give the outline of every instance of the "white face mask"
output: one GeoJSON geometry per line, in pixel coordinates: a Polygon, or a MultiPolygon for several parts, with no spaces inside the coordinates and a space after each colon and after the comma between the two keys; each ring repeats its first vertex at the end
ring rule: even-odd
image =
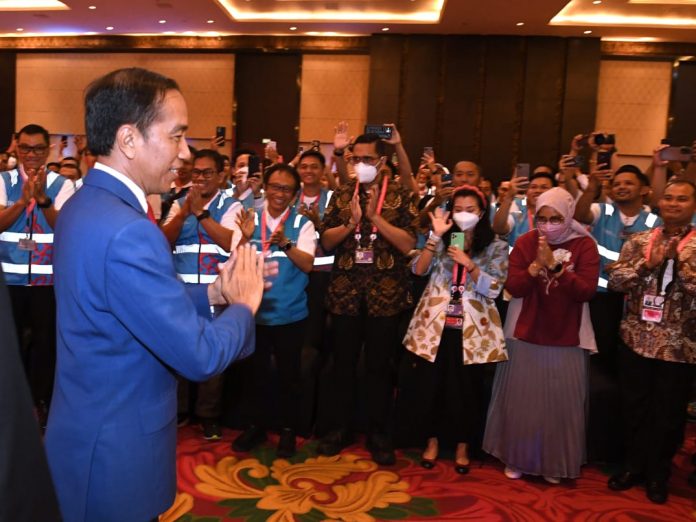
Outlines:
{"type": "Polygon", "coordinates": [[[452,215],[452,219],[457,226],[458,226],[460,230],[465,231],[469,230],[476,226],[480,218],[477,214],[472,213],[464,211],[460,212],[457,212],[452,215]]]}
{"type": "Polygon", "coordinates": [[[359,183],[371,183],[376,177],[378,172],[376,166],[371,165],[360,162],[354,166],[355,170],[359,183]]]}

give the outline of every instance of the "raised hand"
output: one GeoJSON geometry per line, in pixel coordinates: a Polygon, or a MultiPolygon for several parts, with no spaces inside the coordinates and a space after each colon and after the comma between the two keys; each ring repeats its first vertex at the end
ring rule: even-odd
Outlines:
{"type": "Polygon", "coordinates": [[[464,266],[467,270],[471,269],[471,265],[474,265],[471,259],[465,252],[454,246],[450,245],[447,250],[448,256],[454,260],[457,263],[464,266]]]}
{"type": "Polygon", "coordinates": [[[204,199],[202,196],[200,187],[194,185],[190,189],[187,195],[186,200],[188,207],[189,212],[197,216],[202,212],[203,212],[205,203],[204,199]]]}
{"type": "Polygon", "coordinates": [[[318,210],[314,206],[300,205],[298,212],[306,217],[311,220],[315,227],[317,230],[320,225],[321,221],[318,210]]]}
{"type": "Polygon", "coordinates": [[[248,210],[242,210],[239,214],[236,221],[237,226],[239,227],[242,234],[247,241],[251,239],[255,229],[255,212],[253,208],[248,210]]]}
{"type": "Polygon", "coordinates": [[[450,211],[445,211],[441,208],[437,207],[434,212],[429,212],[433,233],[441,238],[451,228],[453,223],[451,219],[449,219],[450,211]]]}
{"type": "Polygon", "coordinates": [[[389,123],[384,125],[392,128],[392,137],[389,139],[383,139],[382,141],[392,145],[396,145],[402,142],[401,137],[394,123],[389,123]]]}
{"type": "Polygon", "coordinates": [[[541,234],[539,237],[536,260],[538,264],[544,267],[550,267],[554,264],[554,260],[553,253],[548,244],[546,237],[541,234]]]}
{"type": "Polygon", "coordinates": [[[228,303],[235,303],[247,305],[255,314],[261,303],[264,287],[264,261],[263,256],[258,255],[255,246],[246,244],[237,248],[234,262],[227,265],[220,273],[221,294],[228,303]]]}
{"type": "Polygon", "coordinates": [[[359,224],[362,218],[362,210],[360,206],[359,194],[355,194],[351,199],[350,208],[353,222],[356,224],[359,224]]]}
{"type": "Polygon", "coordinates": [[[367,196],[368,197],[365,212],[366,217],[371,220],[375,217],[379,197],[378,192],[377,186],[373,185],[369,190],[367,196]]]}
{"type": "Polygon", "coordinates": [[[344,150],[349,146],[353,139],[353,137],[348,135],[348,123],[345,121],[340,121],[334,129],[334,137],[333,141],[334,149],[340,150],[344,150]]]}

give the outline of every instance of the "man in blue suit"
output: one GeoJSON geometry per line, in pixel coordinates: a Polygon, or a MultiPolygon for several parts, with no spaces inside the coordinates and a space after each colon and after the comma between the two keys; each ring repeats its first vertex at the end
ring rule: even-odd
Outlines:
{"type": "Polygon", "coordinates": [[[263,260],[248,246],[238,251],[236,263],[223,269],[216,283],[196,286],[190,291],[176,278],[170,248],[159,228],[148,219],[146,195],[166,192],[180,163],[190,154],[184,138],[187,127],[187,108],[176,82],[144,69],[119,69],[95,81],[85,93],[87,142],[99,161],[85,179],[84,186],[64,208],[56,229],[54,261],[58,332],[58,358],[54,394],[46,438],[47,455],[65,522],[153,521],[173,503],[176,484],[175,462],[177,401],[175,373],[199,382],[223,371],[235,359],[252,353],[254,344],[254,316],[263,294],[263,260]],[[231,303],[216,320],[211,319],[210,306],[231,303]]]}

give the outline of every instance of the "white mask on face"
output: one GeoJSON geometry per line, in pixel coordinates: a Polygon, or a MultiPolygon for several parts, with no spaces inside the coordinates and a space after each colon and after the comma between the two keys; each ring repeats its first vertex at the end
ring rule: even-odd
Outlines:
{"type": "Polygon", "coordinates": [[[371,183],[376,177],[378,172],[376,166],[371,165],[360,162],[354,166],[355,170],[359,183],[371,183]]]}
{"type": "Polygon", "coordinates": [[[476,226],[480,218],[477,214],[472,213],[464,211],[460,212],[457,212],[452,215],[452,219],[457,226],[458,226],[460,230],[465,231],[469,230],[476,226]]]}

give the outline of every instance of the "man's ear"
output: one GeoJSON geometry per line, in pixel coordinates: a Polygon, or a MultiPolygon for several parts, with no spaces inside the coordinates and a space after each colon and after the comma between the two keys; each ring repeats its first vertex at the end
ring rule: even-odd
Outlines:
{"type": "Polygon", "coordinates": [[[124,124],[117,130],[115,142],[115,146],[127,159],[131,160],[135,158],[137,146],[142,139],[142,136],[139,131],[135,126],[128,124],[124,124]]]}

